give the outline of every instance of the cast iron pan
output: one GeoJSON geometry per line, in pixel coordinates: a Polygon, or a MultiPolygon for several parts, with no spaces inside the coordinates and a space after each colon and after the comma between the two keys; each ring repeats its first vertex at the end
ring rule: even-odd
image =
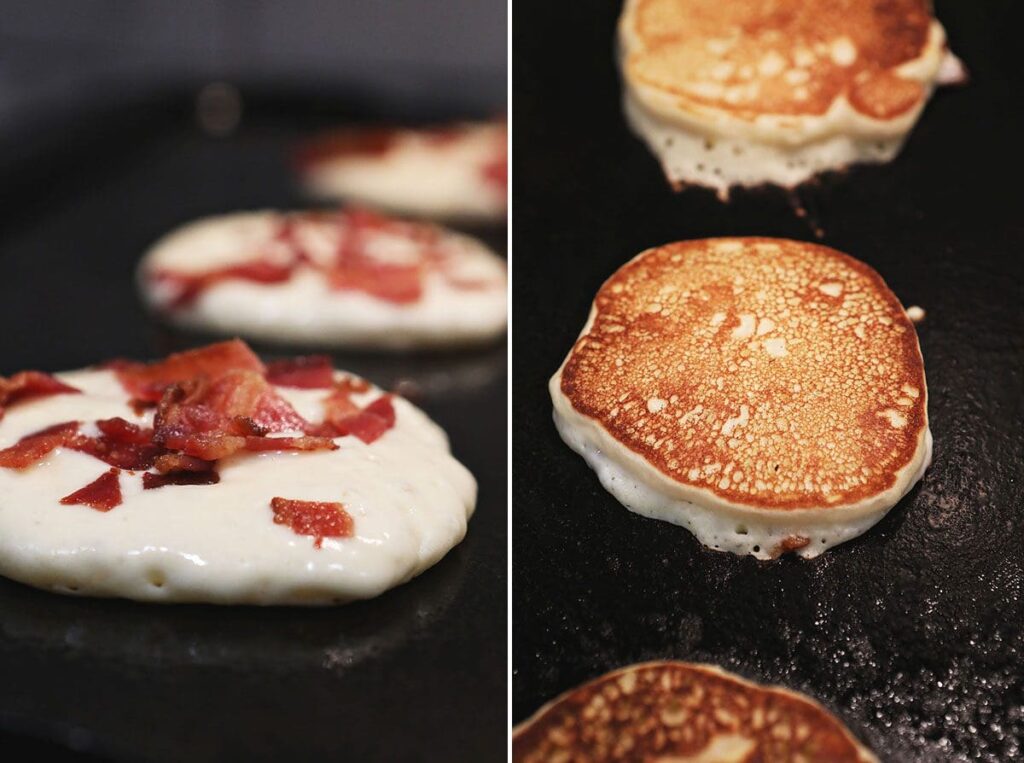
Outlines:
{"type": "MultiPolygon", "coordinates": [[[[372,601],[325,609],[144,605],[125,601],[65,598],[0,579],[0,750],[141,760],[273,760],[289,759],[412,760],[499,759],[506,745],[506,380],[505,347],[481,351],[386,358],[335,353],[335,362],[389,387],[400,384],[449,432],[455,454],[479,480],[479,502],[465,541],[425,575],[372,601]]],[[[191,93],[167,93],[83,115],[75,124],[55,125],[51,136],[27,136],[2,151],[0,239],[0,374],[26,368],[53,370],[77,368],[108,356],[152,357],[209,339],[170,333],[147,318],[135,295],[131,270],[142,249],[171,227],[199,216],[238,209],[304,205],[287,167],[295,140],[327,124],[375,119],[427,120],[466,116],[460,113],[410,114],[351,98],[347,113],[322,107],[314,100],[244,92],[247,110],[239,132],[228,138],[207,137],[192,121],[191,93]]],[[[489,236],[504,245],[503,231],[489,236]]]]}
{"type": "Polygon", "coordinates": [[[551,422],[546,382],[574,343],[598,286],[621,264],[647,247],[685,238],[758,234],[816,241],[810,221],[796,217],[784,192],[767,189],[738,193],[728,206],[703,189],[670,193],[655,161],[623,123],[611,46],[619,1],[598,3],[518,2],[514,22],[514,316],[514,399],[513,716],[519,722],[557,694],[616,667],[644,660],[672,658],[716,663],[750,678],[793,687],[820,699],[886,760],[1010,760],[1024,755],[1024,680],[1022,676],[1024,548],[1024,376],[1024,226],[1021,215],[1024,68],[1020,64],[1019,20],[1011,18],[1012,2],[939,3],[937,13],[973,75],[969,87],[937,93],[900,157],[889,166],[858,168],[800,191],[801,199],[824,232],[823,242],[875,266],[905,305],[923,305],[928,317],[918,328],[929,386],[935,461],[920,484],[871,531],[808,562],[794,557],[766,563],[705,549],[683,529],[632,514],[604,491],[584,461],[561,442],[551,422]]]}

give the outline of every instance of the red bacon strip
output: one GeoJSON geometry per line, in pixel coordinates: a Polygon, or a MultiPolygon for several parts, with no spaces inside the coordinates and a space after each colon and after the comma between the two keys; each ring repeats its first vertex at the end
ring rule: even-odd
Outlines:
{"type": "Polygon", "coordinates": [[[17,402],[50,395],[80,393],[78,389],[62,382],[58,379],[48,374],[36,371],[24,371],[15,374],[9,378],[0,377],[0,419],[4,417],[5,409],[17,402]]]}
{"type": "Polygon", "coordinates": [[[367,444],[373,443],[394,426],[396,418],[390,395],[384,395],[373,402],[364,409],[349,413],[345,415],[332,417],[328,423],[337,436],[354,435],[367,444]]]}
{"type": "Polygon", "coordinates": [[[503,156],[488,162],[482,166],[480,172],[486,182],[490,185],[504,191],[507,187],[507,177],[508,173],[507,158],[503,156]]]}
{"type": "Polygon", "coordinates": [[[143,483],[143,490],[154,489],[170,485],[203,485],[218,484],[220,477],[216,471],[190,471],[174,472],[166,474],[159,474],[147,472],[142,475],[143,483]]]}
{"type": "Polygon", "coordinates": [[[327,537],[339,538],[350,537],[354,534],[354,521],[341,502],[315,502],[274,497],[270,503],[274,514],[274,523],[290,527],[296,534],[314,537],[314,548],[321,548],[323,539],[327,537]]]}
{"type": "Polygon", "coordinates": [[[322,163],[340,157],[354,155],[381,156],[390,151],[397,141],[398,137],[397,131],[391,128],[356,128],[358,129],[339,130],[323,135],[306,143],[296,154],[295,160],[301,170],[310,170],[322,163]]]}
{"type": "Polygon", "coordinates": [[[106,512],[123,503],[119,482],[120,469],[112,468],[108,471],[84,487],[60,499],[60,504],[71,505],[85,505],[102,512],[106,512]]]}
{"type": "Polygon", "coordinates": [[[258,452],[263,451],[274,451],[297,450],[303,451],[324,450],[335,450],[339,447],[330,436],[304,436],[300,437],[245,437],[245,450],[258,452]]]}
{"type": "Polygon", "coordinates": [[[163,449],[152,442],[153,430],[137,426],[119,417],[97,421],[96,424],[102,434],[98,437],[88,437],[80,434],[67,444],[75,450],[86,453],[112,466],[127,470],[140,471],[150,468],[163,449]]]}
{"type": "Polygon", "coordinates": [[[337,447],[328,437],[301,437],[265,438],[266,434],[290,431],[307,431],[313,427],[278,395],[262,376],[250,371],[231,371],[211,384],[194,380],[170,387],[162,398],[154,420],[154,441],[167,449],[180,451],[186,455],[210,461],[219,460],[242,450],[331,449],[337,447]]]}
{"type": "Polygon", "coordinates": [[[334,382],[332,361],[327,355],[312,355],[277,361],[268,364],[266,377],[271,385],[306,389],[331,388],[334,382]]]}
{"type": "MultiPolygon", "coordinates": [[[[331,289],[343,291],[359,291],[379,299],[397,304],[411,304],[421,299],[426,273],[436,270],[448,277],[446,257],[437,248],[441,233],[435,226],[400,221],[357,208],[333,216],[340,240],[334,262],[327,264],[319,263],[309,256],[296,232],[297,226],[328,217],[322,213],[305,213],[285,217],[277,233],[267,241],[277,255],[284,254],[285,261],[269,260],[264,252],[248,263],[200,273],[188,274],[163,270],[149,275],[155,281],[175,284],[178,294],[168,306],[172,309],[188,306],[206,288],[223,280],[238,279],[270,284],[286,281],[300,265],[320,270],[331,289]],[[415,262],[399,264],[383,262],[367,253],[367,240],[382,232],[406,238],[419,246],[419,256],[415,262]]],[[[507,171],[505,159],[499,159],[481,169],[490,182],[504,184],[507,171]]],[[[449,279],[454,288],[478,288],[478,283],[449,279]]]]}
{"type": "Polygon", "coordinates": [[[263,260],[257,260],[250,262],[196,274],[186,274],[163,270],[150,275],[155,282],[169,283],[174,287],[176,294],[167,306],[172,309],[184,307],[193,303],[203,291],[220,282],[228,280],[245,280],[265,284],[281,283],[291,279],[294,267],[290,262],[282,265],[263,260]]]}
{"type": "MultiPolygon", "coordinates": [[[[370,390],[368,381],[349,376],[336,383],[329,359],[321,355],[278,362],[267,370],[243,343],[237,340],[171,356],[163,361],[149,365],[116,360],[109,364],[134,401],[156,406],[153,428],[143,427],[119,417],[95,421],[99,436],[81,435],[78,421],[63,422],[26,436],[0,453],[0,467],[25,469],[63,445],[108,463],[112,468],[94,482],[60,500],[66,504],[84,504],[105,512],[121,503],[119,470],[143,471],[143,488],[153,489],[169,485],[205,485],[219,482],[215,461],[240,452],[337,450],[334,438],[351,434],[371,444],[396,423],[390,394],[381,397],[363,409],[351,399],[353,394],[370,390]],[[311,425],[275,390],[263,373],[282,386],[333,390],[326,400],[324,423],[311,425]],[[159,390],[159,403],[150,402],[159,390]]],[[[298,533],[315,535],[318,548],[323,537],[341,537],[351,533],[351,519],[340,504],[293,501],[275,498],[275,521],[292,526],[298,533]]],[[[57,392],[78,391],[56,382],[35,386],[57,392]]]]}
{"type": "Polygon", "coordinates": [[[156,458],[153,465],[156,470],[162,474],[167,474],[177,472],[207,472],[213,470],[215,466],[214,462],[176,453],[167,453],[156,458]]]}
{"type": "Polygon", "coordinates": [[[213,379],[233,370],[252,371],[263,375],[266,369],[259,359],[243,341],[235,339],[193,350],[173,354],[161,361],[149,365],[127,361],[115,361],[105,367],[113,368],[121,384],[132,397],[140,401],[159,402],[165,388],[173,384],[201,376],[213,379]]]}
{"type": "Polygon", "coordinates": [[[76,434],[79,426],[78,422],[73,421],[57,424],[21,438],[16,444],[0,451],[0,467],[22,469],[34,464],[55,449],[66,445],[72,441],[76,434]]]}

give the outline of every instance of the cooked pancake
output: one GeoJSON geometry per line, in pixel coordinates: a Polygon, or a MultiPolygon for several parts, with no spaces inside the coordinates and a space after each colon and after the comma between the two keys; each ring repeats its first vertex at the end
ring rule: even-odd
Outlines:
{"type": "Polygon", "coordinates": [[[658,156],[671,183],[707,185],[726,195],[729,186],[771,183],[792,187],[820,171],[841,168],[855,162],[885,162],[893,157],[916,122],[937,81],[962,79],[963,73],[947,50],[944,29],[933,17],[928,0],[895,0],[881,4],[856,0],[768,1],[764,0],[627,0],[619,25],[620,61],[625,84],[625,110],[632,127],[658,156]]]}
{"type": "Polygon", "coordinates": [[[779,687],[766,687],[743,680],[716,667],[680,662],[649,662],[611,672],[557,698],[513,731],[513,761],[520,763],[549,763],[555,761],[652,761],[656,763],[719,763],[751,761],[796,761],[865,762],[878,760],[834,716],[807,696],[779,687]]]}
{"type": "Polygon", "coordinates": [[[674,243],[645,251],[617,271],[600,289],[583,332],[550,384],[556,424],[563,439],[597,471],[603,485],[631,511],[685,526],[709,547],[770,559],[791,550],[807,558],[860,534],[877,522],[920,479],[931,458],[924,368],[915,330],[897,298],[872,268],[836,250],[803,242],[763,238],[722,238],[674,243]]]}

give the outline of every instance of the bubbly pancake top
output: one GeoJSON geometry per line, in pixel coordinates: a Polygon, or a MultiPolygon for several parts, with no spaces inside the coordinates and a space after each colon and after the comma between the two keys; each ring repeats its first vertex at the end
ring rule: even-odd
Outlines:
{"type": "Polygon", "coordinates": [[[680,242],[648,250],[616,272],[597,292],[593,323],[576,344],[563,367],[560,390],[578,412],[599,422],[614,438],[674,481],[707,490],[730,502],[766,509],[818,508],[859,502],[895,485],[897,473],[912,460],[927,424],[925,375],[915,332],[900,303],[876,272],[863,263],[827,247],[783,239],[739,238],[680,242]]]}
{"type": "Polygon", "coordinates": [[[713,668],[677,662],[641,664],[605,675],[561,697],[513,733],[513,762],[536,763],[558,760],[616,761],[749,760],[826,760],[835,762],[871,760],[838,720],[816,704],[792,692],[754,685],[713,668]]]}
{"type": "Polygon", "coordinates": [[[902,77],[895,71],[900,65],[920,57],[927,44],[932,17],[927,0],[887,0],[883,3],[855,0],[631,0],[624,21],[626,74],[634,81],[674,96],[685,111],[694,106],[724,111],[737,118],[752,119],[765,114],[800,116],[824,114],[836,99],[845,96],[856,111],[881,121],[899,116],[921,103],[926,94],[921,82],[902,77]]]}

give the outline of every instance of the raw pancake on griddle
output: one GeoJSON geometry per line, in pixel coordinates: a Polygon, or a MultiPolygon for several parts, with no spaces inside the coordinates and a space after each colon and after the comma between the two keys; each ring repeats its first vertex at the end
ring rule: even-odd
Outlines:
{"type": "Polygon", "coordinates": [[[635,132],[651,147],[674,186],[688,183],[713,187],[725,198],[731,185],[775,184],[791,187],[822,171],[842,168],[854,162],[884,162],[894,157],[917,120],[935,85],[965,77],[958,60],[947,50],[944,30],[926,0],[895,0],[886,4],[829,0],[766,2],[762,0],[627,0],[619,24],[619,48],[626,115],[635,132]]]}
{"type": "Polygon", "coordinates": [[[427,570],[463,539],[476,499],[476,480],[451,454],[446,434],[418,408],[354,375],[334,369],[328,357],[314,356],[263,364],[244,343],[234,340],[175,354],[151,365],[122,360],[53,376],[29,370],[0,380],[0,575],[53,592],[165,602],[326,605],[373,597],[427,570]]]}
{"type": "Polygon", "coordinates": [[[143,301],[168,322],[185,329],[288,345],[366,349],[376,351],[466,347],[497,341],[505,334],[507,289],[506,263],[478,239],[437,226],[388,217],[366,210],[350,209],[332,211],[277,212],[268,210],[221,215],[192,222],[164,236],[144,255],[136,276],[143,301]]]}
{"type": "Polygon", "coordinates": [[[347,127],[320,136],[303,145],[298,158],[299,169],[305,190],[317,198],[353,202],[405,215],[465,223],[495,224],[504,222],[507,215],[507,127],[504,119],[485,122],[465,122],[425,128],[371,127],[347,127]]]}
{"type": "Polygon", "coordinates": [[[713,666],[667,661],[640,664],[614,671],[561,695],[513,730],[513,762],[518,763],[548,763],[552,761],[659,761],[663,763],[718,763],[754,761],[829,761],[833,763],[865,763],[878,760],[829,711],[802,694],[780,687],[768,687],[754,684],[713,666]]]}
{"type": "Polygon", "coordinates": [[[807,558],[860,534],[877,522],[921,477],[931,458],[924,368],[914,327],[880,276],[865,264],[827,247],[783,239],[725,238],[673,243],[645,251],[611,276],[599,290],[583,333],[550,383],[556,425],[563,439],[595,469],[603,485],[630,510],[687,527],[706,546],[769,559],[791,550],[807,558]]]}

